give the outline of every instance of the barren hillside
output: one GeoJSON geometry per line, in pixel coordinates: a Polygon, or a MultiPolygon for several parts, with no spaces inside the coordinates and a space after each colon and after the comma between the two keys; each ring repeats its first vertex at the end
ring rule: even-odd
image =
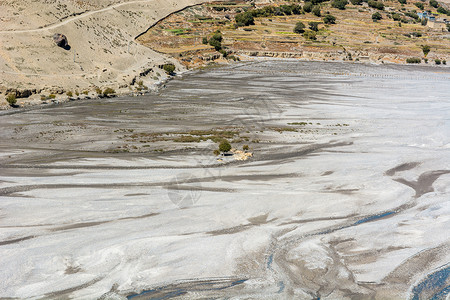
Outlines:
{"type": "Polygon", "coordinates": [[[136,1],[114,0],[95,0],[91,1],[77,0],[61,1],[7,0],[0,3],[0,92],[12,88],[37,88],[46,87],[48,91],[57,91],[67,87],[80,89],[96,86],[126,86],[135,76],[164,62],[166,58],[149,49],[134,42],[134,38],[148,28],[151,24],[173,12],[193,4],[200,3],[200,0],[140,0],[136,1]],[[57,47],[51,37],[56,33],[66,34],[70,46],[69,50],[57,47]]]}

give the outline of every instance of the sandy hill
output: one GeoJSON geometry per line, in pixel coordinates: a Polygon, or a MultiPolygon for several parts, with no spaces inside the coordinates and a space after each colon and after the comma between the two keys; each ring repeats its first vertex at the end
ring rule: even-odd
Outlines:
{"type": "Polygon", "coordinates": [[[49,91],[69,88],[82,89],[94,86],[104,87],[109,86],[125,86],[137,75],[165,62],[167,58],[135,42],[135,37],[146,30],[150,25],[173,12],[190,5],[197,4],[204,1],[198,0],[139,0],[135,1],[123,0],[46,0],[42,1],[26,0],[5,0],[0,2],[0,92],[10,88],[27,88],[46,87],[49,91]],[[56,33],[67,35],[71,50],[65,50],[56,46],[51,37],[56,33]]]}

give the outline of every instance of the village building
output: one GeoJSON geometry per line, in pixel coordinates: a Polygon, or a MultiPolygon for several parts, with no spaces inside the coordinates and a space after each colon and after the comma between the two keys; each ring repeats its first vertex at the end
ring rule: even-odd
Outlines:
{"type": "Polygon", "coordinates": [[[444,19],[437,20],[435,15],[432,13],[428,11],[424,11],[420,13],[418,13],[419,18],[422,19],[426,19],[427,21],[427,27],[440,31],[446,31],[447,29],[447,24],[450,24],[450,21],[444,18],[444,19]]]}

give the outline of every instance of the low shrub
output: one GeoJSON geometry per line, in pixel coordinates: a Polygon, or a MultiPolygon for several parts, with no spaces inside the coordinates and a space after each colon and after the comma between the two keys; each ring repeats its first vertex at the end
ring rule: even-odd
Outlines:
{"type": "Polygon", "coordinates": [[[430,0],[429,2],[432,7],[438,8],[439,7],[439,3],[435,0],[430,0]]]}
{"type": "Polygon", "coordinates": [[[313,7],[312,12],[315,16],[320,17],[321,15],[321,11],[319,6],[317,5],[313,7]]]}
{"type": "Polygon", "coordinates": [[[406,12],[405,15],[414,19],[414,20],[419,21],[420,18],[419,17],[416,13],[412,12],[406,12]]]}
{"type": "Polygon", "coordinates": [[[384,10],[384,4],[382,2],[373,0],[369,0],[368,3],[369,7],[370,7],[380,10],[384,10]]]}
{"type": "Polygon", "coordinates": [[[450,10],[448,10],[441,6],[440,5],[437,9],[437,12],[442,14],[446,14],[446,15],[450,16],[450,10]]]}
{"type": "Polygon", "coordinates": [[[382,19],[382,15],[378,12],[374,12],[376,13],[372,14],[372,20],[375,22],[382,19]]]}
{"type": "Polygon", "coordinates": [[[109,88],[106,88],[103,92],[103,96],[108,97],[110,95],[112,95],[116,93],[117,92],[113,89],[108,87],[109,88]]]}
{"type": "Polygon", "coordinates": [[[395,21],[400,21],[401,20],[401,16],[397,13],[393,13],[392,15],[392,19],[395,21]]]}
{"type": "Polygon", "coordinates": [[[9,106],[14,106],[17,102],[16,95],[14,94],[8,94],[6,98],[6,101],[11,105],[9,106]]]}
{"type": "Polygon", "coordinates": [[[306,31],[303,33],[303,37],[309,40],[314,40],[318,39],[316,37],[316,33],[313,31],[306,31]]]}
{"type": "Polygon", "coordinates": [[[222,49],[222,45],[221,43],[223,39],[222,35],[220,31],[216,31],[209,40],[209,42],[208,43],[215,48],[216,51],[220,51],[222,49]]]}
{"type": "Polygon", "coordinates": [[[240,58],[233,55],[229,55],[228,54],[227,59],[235,61],[240,61],[240,58]]]}
{"type": "Polygon", "coordinates": [[[222,42],[223,37],[222,36],[221,32],[220,31],[216,31],[212,36],[211,38],[216,40],[220,42],[222,42]]]}
{"type": "Polygon", "coordinates": [[[318,28],[319,23],[317,22],[309,22],[308,24],[310,29],[313,31],[317,32],[318,30],[319,32],[319,26],[318,28]]]}
{"type": "Polygon", "coordinates": [[[337,8],[341,10],[345,10],[345,6],[349,3],[348,2],[347,0],[333,0],[331,4],[333,6],[331,7],[337,8]]]}
{"type": "Polygon", "coordinates": [[[413,4],[421,10],[424,10],[424,6],[422,2],[416,2],[413,4]]]}
{"type": "Polygon", "coordinates": [[[406,62],[409,64],[417,64],[421,63],[421,59],[420,58],[412,57],[414,58],[410,58],[406,59],[406,62]]]}
{"type": "Polygon", "coordinates": [[[228,54],[226,50],[222,49],[221,50],[220,48],[219,53],[221,53],[224,58],[227,58],[228,54]]]}
{"type": "Polygon", "coordinates": [[[312,2],[305,2],[305,6],[304,4],[303,10],[307,13],[311,12],[313,7],[313,6],[312,2]]]}
{"type": "Polygon", "coordinates": [[[292,7],[288,5],[282,5],[279,7],[281,11],[284,15],[292,15],[292,7]]]}
{"type": "Polygon", "coordinates": [[[250,11],[246,11],[248,12],[239,13],[235,15],[236,26],[240,27],[254,25],[254,18],[251,12],[250,11]]]}

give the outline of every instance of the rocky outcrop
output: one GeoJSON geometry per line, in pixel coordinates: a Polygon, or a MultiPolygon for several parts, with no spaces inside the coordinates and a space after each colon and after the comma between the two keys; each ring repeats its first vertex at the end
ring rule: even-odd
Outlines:
{"type": "Polygon", "coordinates": [[[249,51],[235,50],[236,53],[242,55],[252,56],[261,57],[266,57],[285,58],[297,58],[302,57],[302,52],[289,52],[269,51],[249,51]]]}
{"type": "Polygon", "coordinates": [[[53,40],[57,46],[61,47],[62,48],[67,49],[69,46],[67,38],[65,35],[59,33],[55,33],[53,36],[53,40]]]}
{"type": "Polygon", "coordinates": [[[35,89],[26,89],[22,90],[14,89],[7,89],[5,93],[6,94],[14,94],[16,98],[27,98],[31,96],[32,95],[37,93],[37,90],[35,89]]]}

